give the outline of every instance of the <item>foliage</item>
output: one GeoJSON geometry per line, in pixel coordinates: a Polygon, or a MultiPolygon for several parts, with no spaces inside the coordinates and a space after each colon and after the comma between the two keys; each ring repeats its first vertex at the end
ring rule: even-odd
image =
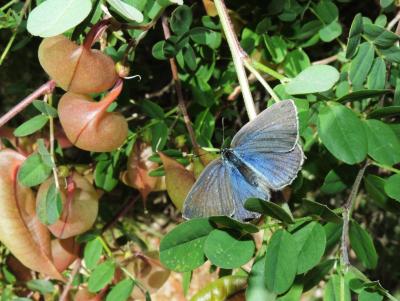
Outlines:
{"type": "Polygon", "coordinates": [[[218,156],[218,152],[248,120],[231,51],[229,29],[222,27],[223,17],[212,1],[144,0],[67,0],[7,0],[0,8],[0,79],[1,115],[10,111],[15,117],[0,129],[0,300],[126,300],[130,299],[163,300],[163,285],[181,273],[183,287],[168,293],[182,297],[182,290],[190,300],[225,300],[234,295],[251,300],[352,300],[397,300],[400,294],[398,244],[400,233],[397,215],[400,211],[400,69],[399,0],[317,0],[225,1],[234,31],[246,56],[241,58],[249,68],[248,79],[256,109],[261,111],[278,99],[293,99],[298,110],[300,142],[307,160],[295,181],[281,192],[272,192],[272,203],[255,198],[247,200],[244,208],[262,214],[260,219],[245,223],[221,216],[182,221],[180,212],[187,192],[206,165],[218,156]],[[25,109],[14,106],[33,91],[34,95],[25,109]],[[203,279],[200,286],[195,282],[198,274],[203,279]]]}

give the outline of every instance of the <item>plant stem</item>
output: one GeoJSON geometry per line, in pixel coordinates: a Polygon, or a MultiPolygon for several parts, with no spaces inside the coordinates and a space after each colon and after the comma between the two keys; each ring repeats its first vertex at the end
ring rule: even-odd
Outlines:
{"type": "Polygon", "coordinates": [[[246,110],[250,120],[253,120],[257,115],[257,114],[247,78],[247,76],[243,64],[243,58],[246,56],[241,49],[228,14],[227,9],[223,0],[215,0],[214,3],[216,7],[222,26],[226,38],[232,55],[234,65],[241,88],[246,110]]]}
{"type": "Polygon", "coordinates": [[[252,60],[251,59],[250,63],[255,69],[259,69],[258,70],[270,75],[271,76],[281,81],[286,79],[286,77],[269,67],[259,62],[252,60]]]}
{"type": "MultiPolygon", "coordinates": [[[[177,67],[176,62],[174,58],[170,58],[169,61],[172,75],[178,100],[178,105],[181,112],[192,144],[195,152],[198,156],[198,150],[199,146],[196,140],[195,135],[186,107],[185,101],[183,95],[181,82],[179,76],[177,67]]],[[[162,18],[162,26],[164,34],[166,41],[171,35],[168,24],[168,20],[164,15],[162,18]]]]}
{"type": "Polygon", "coordinates": [[[21,101],[9,111],[0,118],[0,128],[3,126],[16,115],[20,113],[23,110],[30,104],[39,97],[45,94],[47,94],[51,92],[55,87],[55,81],[51,80],[41,86],[21,101]]]}
{"type": "Polygon", "coordinates": [[[253,74],[255,75],[255,76],[258,80],[264,87],[270,95],[274,100],[275,102],[279,102],[280,100],[276,93],[273,90],[266,80],[264,80],[264,79],[258,71],[249,63],[249,59],[244,59],[244,64],[247,69],[253,74]]]}
{"type": "Polygon", "coordinates": [[[349,222],[354,201],[358,192],[361,181],[366,169],[370,163],[368,160],[364,165],[359,171],[357,175],[349,196],[346,202],[343,207],[343,225],[341,241],[341,251],[342,255],[341,257],[342,265],[347,269],[350,264],[348,253],[349,237],[349,222]]]}
{"type": "Polygon", "coordinates": [[[0,8],[0,11],[3,11],[11,6],[15,3],[19,1],[20,0],[12,0],[10,1],[6,4],[0,8]]]}
{"type": "Polygon", "coordinates": [[[82,261],[80,258],[78,258],[75,263],[75,265],[73,269],[70,274],[68,282],[64,288],[64,289],[59,299],[59,301],[63,301],[68,300],[68,295],[70,290],[71,290],[73,282],[74,279],[79,270],[80,270],[82,261]]]}
{"type": "MultiPolygon", "coordinates": [[[[49,144],[51,159],[53,163],[52,172],[53,170],[54,181],[57,191],[60,191],[60,186],[59,182],[57,169],[56,164],[54,149],[55,136],[54,135],[54,118],[51,116],[49,116],[49,144]]],[[[51,93],[49,94],[48,95],[48,103],[51,107],[53,103],[53,98],[51,93]]]]}
{"type": "Polygon", "coordinates": [[[373,161],[371,164],[386,170],[388,170],[395,173],[400,174],[400,170],[390,166],[381,164],[378,163],[373,161]]]}

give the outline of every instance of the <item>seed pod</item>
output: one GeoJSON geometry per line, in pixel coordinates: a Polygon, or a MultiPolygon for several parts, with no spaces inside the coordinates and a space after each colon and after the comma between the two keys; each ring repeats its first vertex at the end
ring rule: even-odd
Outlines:
{"type": "Polygon", "coordinates": [[[112,87],[117,80],[118,76],[115,70],[115,66],[114,62],[111,58],[100,51],[95,49],[87,49],[82,45],[78,45],[71,41],[63,35],[47,38],[43,40],[39,47],[38,55],[40,63],[43,68],[56,83],[62,88],[67,91],[84,94],[97,93],[107,90],[112,87]]]}
{"type": "Polygon", "coordinates": [[[119,94],[122,88],[122,82],[104,98],[98,102],[93,101],[89,96],[68,92],[61,98],[58,107],[59,119],[67,137],[76,147],[86,150],[96,152],[107,152],[115,150],[123,144],[128,134],[128,125],[124,117],[119,113],[111,112],[107,112],[107,109],[111,103],[119,94]]]}

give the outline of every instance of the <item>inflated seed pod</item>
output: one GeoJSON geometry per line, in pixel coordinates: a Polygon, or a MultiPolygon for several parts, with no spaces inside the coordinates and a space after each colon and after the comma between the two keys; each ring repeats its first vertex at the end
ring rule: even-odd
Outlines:
{"type": "Polygon", "coordinates": [[[39,47],[38,55],[40,63],[43,68],[56,83],[62,88],[67,91],[84,94],[99,93],[111,88],[118,78],[115,68],[114,61],[107,55],[96,49],[88,49],[83,45],[78,45],[62,35],[46,38],[43,40],[39,47]]]}
{"type": "Polygon", "coordinates": [[[119,82],[113,90],[100,101],[96,102],[89,96],[70,92],[66,93],[60,100],[58,108],[59,119],[67,137],[77,147],[88,151],[99,152],[107,152],[115,150],[123,144],[128,134],[128,125],[126,120],[122,114],[114,112],[107,112],[107,109],[112,102],[119,94],[122,88],[122,82],[119,82]]]}

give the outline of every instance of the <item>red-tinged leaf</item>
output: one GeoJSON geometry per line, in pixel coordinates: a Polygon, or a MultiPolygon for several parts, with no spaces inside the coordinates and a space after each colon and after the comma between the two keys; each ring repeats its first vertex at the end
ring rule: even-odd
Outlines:
{"type": "Polygon", "coordinates": [[[17,182],[17,172],[25,157],[12,150],[7,149],[0,152],[0,240],[22,264],[31,269],[40,272],[52,278],[63,280],[63,278],[56,268],[52,260],[50,249],[50,235],[46,227],[40,223],[35,214],[35,204],[33,191],[17,182]]]}
{"type": "Polygon", "coordinates": [[[149,160],[149,157],[153,154],[151,146],[143,142],[137,141],[134,146],[128,160],[127,172],[127,176],[128,184],[133,187],[139,190],[143,200],[145,202],[149,193],[153,191],[160,190],[162,187],[163,177],[155,177],[149,176],[149,172],[159,167],[158,164],[149,160]]]}
{"type": "MultiPolygon", "coordinates": [[[[67,178],[67,189],[61,189],[63,207],[60,219],[48,227],[54,236],[63,239],[78,235],[90,229],[93,225],[96,219],[98,212],[98,194],[90,182],[85,178],[75,172],[72,176],[67,178]]],[[[50,186],[53,182],[52,178],[44,182],[39,188],[36,200],[39,201],[47,192],[50,186]]]]}
{"type": "Polygon", "coordinates": [[[189,171],[182,165],[175,160],[167,156],[161,152],[159,152],[160,157],[164,165],[165,172],[166,176],[166,185],[168,194],[175,206],[180,210],[182,209],[183,203],[189,191],[195,182],[195,178],[192,172],[189,171]]]}
{"type": "Polygon", "coordinates": [[[54,263],[58,271],[62,272],[66,270],[78,257],[80,249],[80,245],[76,241],[74,237],[62,240],[58,239],[53,239],[51,243],[51,247],[54,263]]]}
{"type": "Polygon", "coordinates": [[[102,299],[102,295],[101,293],[99,294],[90,293],[86,287],[81,287],[76,294],[75,297],[74,301],[101,301],[102,299]]]}

